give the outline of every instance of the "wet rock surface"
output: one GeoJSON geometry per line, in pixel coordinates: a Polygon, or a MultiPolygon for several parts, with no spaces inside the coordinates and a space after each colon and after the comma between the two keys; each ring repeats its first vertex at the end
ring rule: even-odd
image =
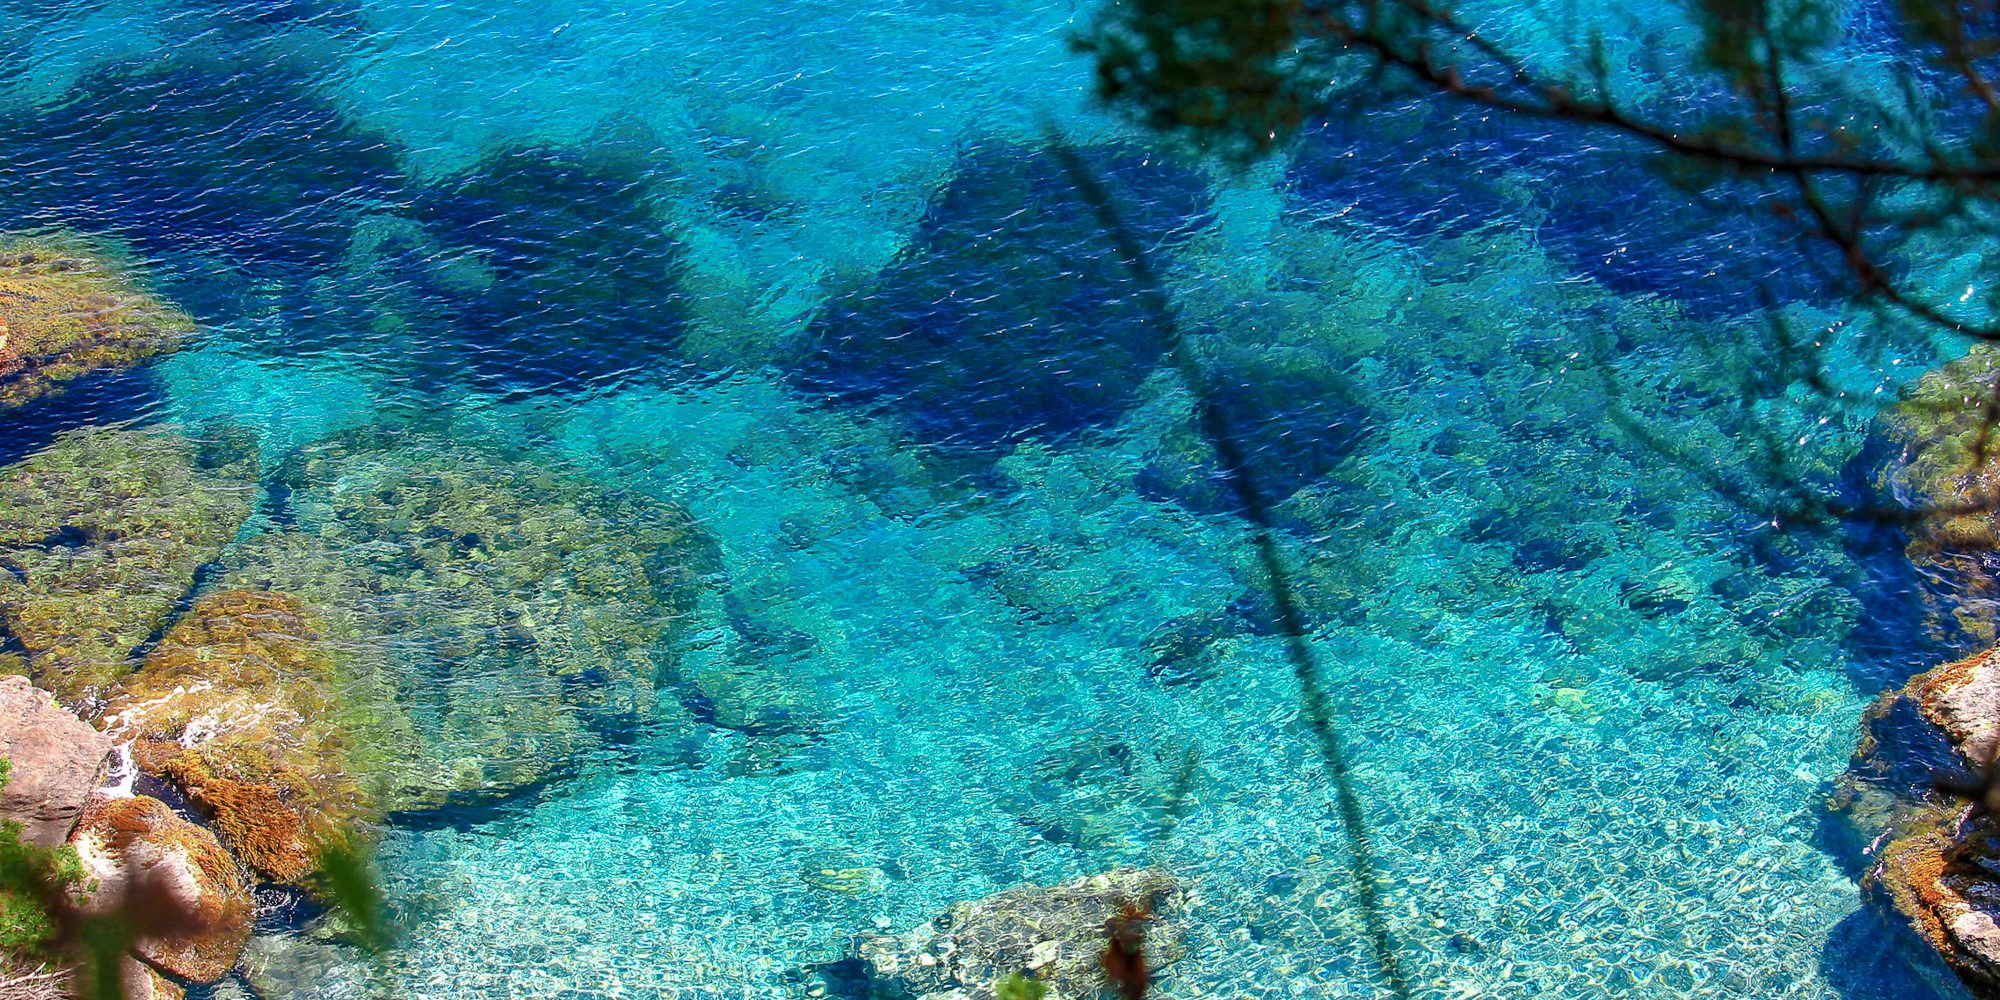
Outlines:
{"type": "Polygon", "coordinates": [[[132,669],[131,654],[162,626],[193,584],[202,566],[214,560],[250,512],[253,487],[249,446],[233,439],[204,442],[161,430],[95,429],[65,435],[47,450],[0,471],[0,666],[26,673],[68,705],[89,702],[132,669]]]}
{"type": "Polygon", "coordinates": [[[1070,1000],[1111,996],[1100,961],[1109,941],[1107,926],[1131,913],[1150,914],[1144,921],[1144,947],[1149,966],[1157,969],[1175,959],[1182,929],[1175,922],[1188,897],[1185,886],[1161,869],[1122,868],[1045,887],[1025,886],[979,900],[958,903],[932,921],[899,935],[865,935],[858,943],[858,955],[877,991],[901,990],[920,1000],[993,1000],[995,981],[1021,971],[1047,985],[1053,996],[1070,1000]]]}
{"type": "Polygon", "coordinates": [[[63,384],[92,372],[125,370],[147,358],[173,349],[194,330],[193,320],[174,306],[139,289],[130,276],[101,252],[74,238],[0,238],[0,410],[22,405],[59,390],[63,384]]]}
{"type": "Polygon", "coordinates": [[[1839,839],[1866,869],[1861,882],[1869,906],[1894,932],[1906,960],[1946,995],[1955,995],[1959,982],[1979,997],[2000,997],[2000,874],[2000,826],[1987,805],[1941,792],[1937,786],[1972,786],[1994,758],[1995,698],[2000,695],[2000,657],[1990,651],[1930,670],[1880,699],[1867,713],[1864,738],[1849,771],[1836,780],[1829,806],[1844,835],[1839,839]]]}
{"type": "Polygon", "coordinates": [[[142,937],[134,944],[134,954],[170,974],[201,983],[217,981],[235,966],[252,931],[255,905],[241,867],[210,832],[177,816],[164,802],[144,795],[95,801],[70,839],[90,881],[84,905],[91,912],[110,913],[133,901],[136,894],[163,895],[184,916],[171,931],[142,937]]]}
{"type": "Polygon", "coordinates": [[[25,676],[0,676],[0,758],[8,762],[6,781],[0,787],[0,819],[22,823],[22,840],[48,848],[63,844],[104,776],[112,741],[55,703],[53,696],[31,685],[25,676]]]}
{"type": "Polygon", "coordinates": [[[228,846],[260,875],[273,881],[295,883],[313,871],[319,849],[370,814],[349,749],[375,735],[353,722],[338,693],[343,682],[333,656],[303,603],[286,595],[254,591],[224,591],[199,599],[109,700],[105,720],[110,729],[131,742],[138,766],[173,783],[207,816],[228,846]]]}

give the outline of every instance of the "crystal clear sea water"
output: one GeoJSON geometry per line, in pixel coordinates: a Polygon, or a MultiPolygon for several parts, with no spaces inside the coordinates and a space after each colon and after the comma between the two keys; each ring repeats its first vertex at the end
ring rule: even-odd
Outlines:
{"type": "MultiPolygon", "coordinates": [[[[1047,146],[1051,126],[1081,150],[1146,244],[1274,503],[1380,863],[1386,919],[1421,997],[1911,998],[1924,989],[1894,962],[1823,828],[1826,784],[1846,766],[1868,701],[1943,654],[1913,618],[1894,539],[1777,524],[1714,482],[1758,483],[1760,434],[1786,442],[1788,481],[1826,492],[1870,488],[1869,412],[1794,393],[1758,397],[1758,285],[1809,329],[1862,323],[1816,293],[1784,241],[1694,210],[1594,138],[1497,122],[1422,101],[1316,127],[1280,159],[1235,174],[1187,157],[1093,108],[1088,63],[1067,46],[1091,7],[1026,0],[748,4],[735,0],[0,0],[0,231],[76,230],[114,242],[203,325],[197,342],[139,372],[0,419],[8,461],[82,425],[133,420],[204,436],[247,427],[258,442],[265,498],[205,586],[284,576],[282,538],[347,539],[341,498],[412,478],[488,505],[665,501],[689,513],[714,550],[680,629],[639,655],[654,693],[613,710],[488,672],[464,629],[425,616],[479,587],[409,576],[426,599],[340,640],[423,681],[422,711],[499,736],[528,778],[392,816],[378,858],[402,941],[379,961],[274,916],[226,998],[803,997],[860,931],[914,927],[954,902],[1135,863],[1164,865],[1194,887],[1186,951],[1157,984],[1168,999],[1385,996],[1360,920],[1332,790],[1268,615],[1255,559],[1137,287],[1047,146]]],[[[1834,373],[1858,398],[1893,392],[1935,359],[1840,349],[1834,373]]],[[[1668,18],[1613,44],[1637,92],[1666,85],[1640,57],[1686,41],[1668,18]]],[[[1487,11],[1511,40],[1561,55],[1554,4],[1487,11]]],[[[333,558],[328,593],[377,593],[394,564],[333,558]]],[[[552,605],[580,637],[601,625],[589,588],[552,605]]],[[[584,557],[612,564],[645,540],[608,531],[584,557]]],[[[1853,87],[1867,87],[1865,6],[1857,6],[1853,87]]],[[[489,612],[536,629],[501,590],[489,612]]]]}

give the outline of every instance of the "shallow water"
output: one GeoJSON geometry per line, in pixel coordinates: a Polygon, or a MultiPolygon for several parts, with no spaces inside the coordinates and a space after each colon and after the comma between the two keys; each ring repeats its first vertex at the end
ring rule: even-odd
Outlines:
{"type": "MultiPolygon", "coordinates": [[[[200,342],[132,377],[8,417],[7,440],[41,445],[62,428],[117,418],[256,433],[268,496],[216,576],[273,574],[270,537],[334,532],[341,489],[454,444],[510,470],[550,470],[605,497],[684,508],[717,548],[700,600],[656,651],[658,693],[610,708],[570,698],[521,787],[397,813],[379,857],[404,940],[379,966],[313,937],[260,939],[251,976],[260,997],[803,996],[858,931],[915,926],[955,901],[1137,862],[1168,866],[1197,892],[1187,951],[1158,984],[1164,997],[1384,996],[1355,908],[1333,796],[1265,611],[1251,552],[1131,283],[1044,148],[1044,117],[1085,150],[1150,248],[1278,511],[1382,869],[1387,920],[1422,997],[1914,997],[1923,988],[1883,955],[1850,873],[1818,834],[1827,782],[1844,768],[1871,698],[1938,655],[1897,597],[1895,541],[1784,525],[1717,493],[1703,469],[1755,486],[1761,470],[1742,443],[1771,428],[1794,454],[1787,478],[1828,490],[1868,488],[1867,414],[1796,397],[1742,405],[1759,363],[1739,349],[1757,275],[1707,265],[1730,238],[1631,176],[1561,186],[1527,159],[1568,138],[1442,127],[1451,112],[1417,105],[1306,139],[1287,162],[1229,177],[1125,132],[1087,103],[1088,69],[1064,43],[1088,8],[1067,3],[207,2],[10,3],[0,117],[0,229],[67,227],[119,239],[207,329],[200,342]],[[314,485],[285,471],[373,427],[400,445],[314,485]],[[1607,417],[1614,411],[1653,431],[1649,446],[1607,417]]],[[[530,694],[497,687],[463,632],[400,609],[385,655],[503,729],[530,694]]],[[[1839,374],[1858,395],[1896,388],[1931,361],[1852,354],[1839,374]]],[[[1798,289],[1784,306],[1801,323],[1834,324],[1837,308],[1798,289]]]]}

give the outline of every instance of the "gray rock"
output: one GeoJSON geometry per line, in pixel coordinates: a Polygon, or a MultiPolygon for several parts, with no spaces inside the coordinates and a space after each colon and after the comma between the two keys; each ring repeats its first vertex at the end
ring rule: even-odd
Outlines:
{"type": "Polygon", "coordinates": [[[957,903],[935,920],[899,935],[864,935],[858,942],[858,954],[874,979],[904,990],[919,1000],[993,1000],[995,981],[1016,972],[1026,972],[1049,986],[1051,1000],[1078,1000],[1110,996],[1100,961],[1108,943],[1107,925],[1132,908],[1151,915],[1144,923],[1144,947],[1149,967],[1157,969],[1177,959],[1182,932],[1180,918],[1188,897],[1181,883],[1164,870],[1123,867],[1102,874],[1075,879],[1048,887],[1024,886],[976,901],[957,903]]]}
{"type": "Polygon", "coordinates": [[[0,756],[9,762],[8,778],[0,791],[0,819],[20,821],[25,840],[48,848],[63,845],[84,809],[92,792],[102,783],[112,740],[58,705],[52,695],[33,686],[24,676],[0,676],[0,756]]]}

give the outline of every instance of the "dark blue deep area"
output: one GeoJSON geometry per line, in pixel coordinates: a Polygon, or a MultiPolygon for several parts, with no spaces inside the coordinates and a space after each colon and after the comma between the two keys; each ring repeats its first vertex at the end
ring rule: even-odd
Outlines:
{"type": "Polygon", "coordinates": [[[1697,191],[1675,182],[1665,170],[1674,165],[1650,145],[1602,128],[1504,115],[1460,102],[1436,99],[1326,119],[1305,134],[1287,176],[1300,212],[1312,217],[1356,217],[1404,238],[1463,233],[1486,227],[1529,227],[1549,254],[1617,291],[1667,296],[1709,314],[1755,310],[1765,299],[1827,301],[1839,288],[1789,224],[1762,208],[1770,191],[1748,181],[1710,181],[1697,191]]]}
{"type": "MultiPolygon", "coordinates": [[[[792,376],[796,387],[834,402],[894,408],[926,441],[977,451],[998,448],[1028,436],[1058,438],[1115,421],[1168,345],[1167,333],[1149,309],[1134,278],[1056,153],[1007,145],[983,145],[964,153],[943,190],[935,195],[906,252],[866,287],[838,296],[815,318],[792,376]]],[[[1107,186],[1123,223],[1162,264],[1199,223],[1207,197],[1200,174],[1136,149],[1085,150],[1081,163],[1107,186]]]]}

